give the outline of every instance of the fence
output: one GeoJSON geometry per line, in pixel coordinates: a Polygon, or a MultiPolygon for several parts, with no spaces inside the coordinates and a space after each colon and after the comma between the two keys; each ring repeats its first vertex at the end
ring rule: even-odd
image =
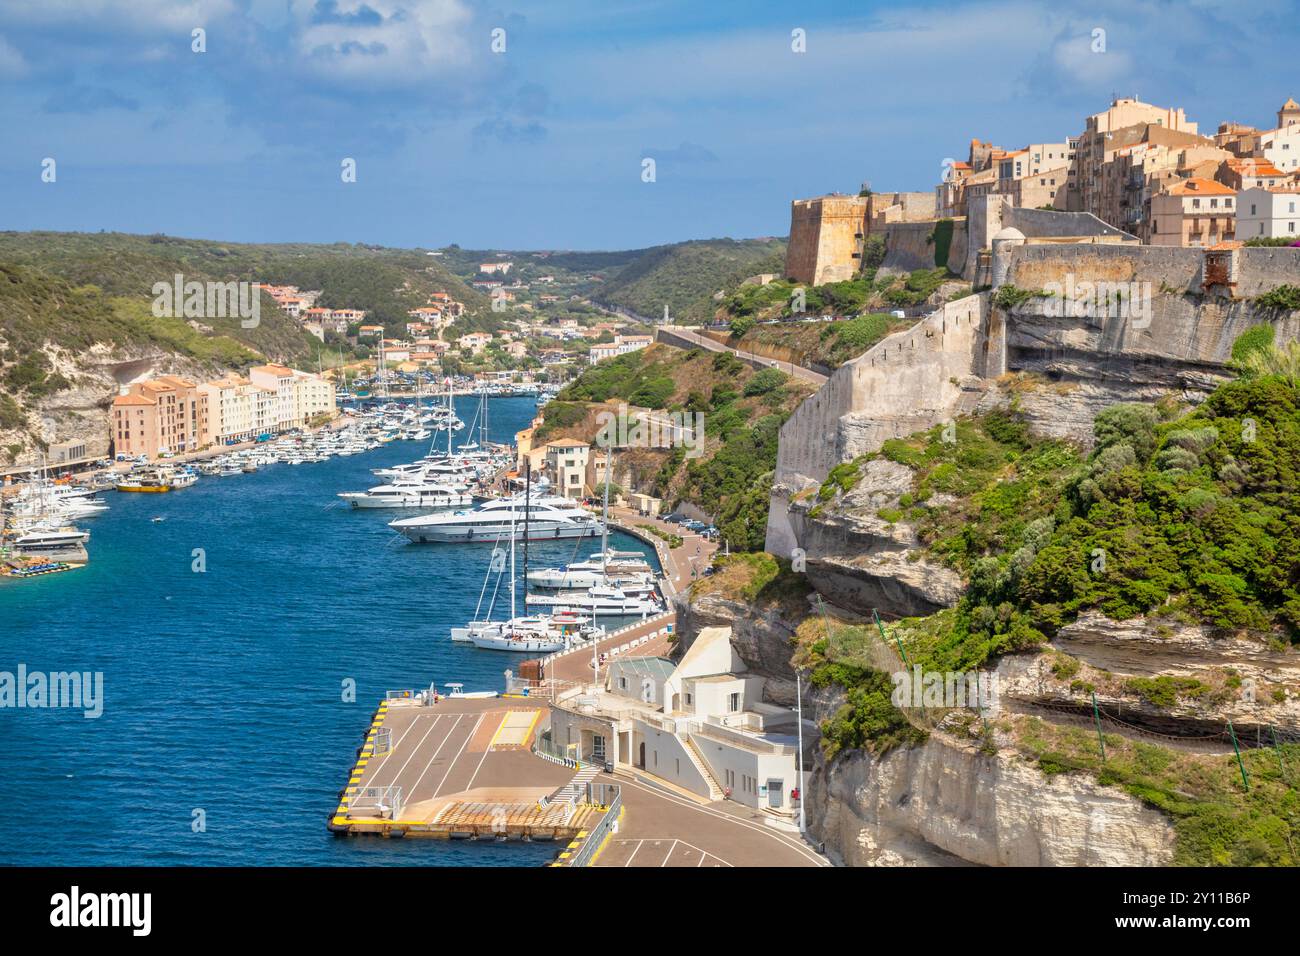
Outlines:
{"type": "Polygon", "coordinates": [[[599,822],[591,828],[585,840],[570,862],[571,867],[585,867],[590,863],[603,844],[607,836],[616,831],[622,807],[621,798],[621,789],[617,784],[601,783],[588,784],[588,802],[606,808],[599,822]]]}
{"type": "Polygon", "coordinates": [[[400,786],[361,787],[350,799],[348,808],[350,816],[368,815],[395,820],[400,818],[404,804],[400,786]]]}

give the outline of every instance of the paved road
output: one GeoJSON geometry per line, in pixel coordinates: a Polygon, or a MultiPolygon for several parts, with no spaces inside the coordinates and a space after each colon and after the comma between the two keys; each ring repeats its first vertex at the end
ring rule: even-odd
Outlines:
{"type": "Polygon", "coordinates": [[[746,808],[730,802],[703,805],[622,773],[616,775],[626,810],[619,831],[597,858],[595,865],[604,867],[631,866],[685,867],[690,866],[830,866],[829,862],[794,834],[772,828],[746,808]]]}
{"type": "Polygon", "coordinates": [[[796,378],[819,386],[827,381],[827,376],[804,367],[758,355],[723,344],[714,339],[684,327],[672,326],[662,327],[675,335],[709,350],[719,352],[729,352],[741,358],[754,361],[791,374],[796,378]]]}

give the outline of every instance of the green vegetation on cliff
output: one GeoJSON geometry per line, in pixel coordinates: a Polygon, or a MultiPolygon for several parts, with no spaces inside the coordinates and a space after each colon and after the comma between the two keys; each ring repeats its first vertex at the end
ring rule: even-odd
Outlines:
{"type": "Polygon", "coordinates": [[[775,369],[756,370],[731,354],[658,344],[599,363],[585,371],[543,409],[543,422],[534,437],[540,442],[567,436],[592,441],[596,437],[595,402],[607,408],[621,403],[686,416],[689,427],[702,415],[701,454],[691,456],[685,446],[618,450],[619,466],[633,468],[635,489],[650,492],[674,505],[687,500],[715,518],[723,535],[735,550],[761,550],[764,538],[772,472],[775,466],[779,428],[812,387],[775,369]]]}

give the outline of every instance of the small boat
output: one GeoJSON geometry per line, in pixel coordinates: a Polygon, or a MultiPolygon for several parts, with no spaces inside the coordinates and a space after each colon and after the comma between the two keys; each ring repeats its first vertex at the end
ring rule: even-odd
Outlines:
{"type": "Polygon", "coordinates": [[[115,486],[117,491],[122,492],[153,493],[163,493],[170,492],[173,486],[170,480],[164,477],[159,472],[152,471],[129,474],[118,481],[115,486]]]}

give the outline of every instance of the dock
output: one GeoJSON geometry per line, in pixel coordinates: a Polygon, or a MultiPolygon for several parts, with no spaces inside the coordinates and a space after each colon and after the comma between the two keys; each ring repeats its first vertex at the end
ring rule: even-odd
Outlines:
{"type": "Polygon", "coordinates": [[[546,717],[546,702],[506,697],[442,697],[434,704],[415,697],[398,696],[379,705],[329,828],[338,834],[453,839],[544,840],[578,843],[597,830],[609,808],[592,800],[585,787],[574,787],[575,769],[538,759],[530,752],[538,726],[546,717]]]}

